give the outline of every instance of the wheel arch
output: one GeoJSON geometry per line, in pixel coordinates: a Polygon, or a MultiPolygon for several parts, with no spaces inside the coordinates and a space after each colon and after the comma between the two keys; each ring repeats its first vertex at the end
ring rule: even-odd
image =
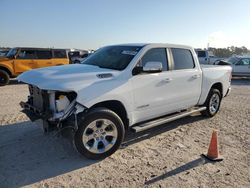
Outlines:
{"type": "Polygon", "coordinates": [[[218,83],[214,83],[210,89],[209,91],[211,91],[211,89],[218,89],[220,91],[221,95],[222,98],[223,94],[223,86],[221,82],[216,82],[218,83]]]}
{"type": "Polygon", "coordinates": [[[12,72],[7,68],[3,66],[0,65],[0,70],[6,71],[8,73],[10,77],[12,76],[12,72]]]}
{"type": "Polygon", "coordinates": [[[212,84],[207,88],[206,89],[202,89],[201,96],[199,100],[198,105],[203,105],[206,101],[208,97],[209,93],[211,90],[212,89],[218,89],[220,91],[221,95],[222,98],[223,96],[223,86],[221,82],[217,82],[212,84]]]}
{"type": "Polygon", "coordinates": [[[126,109],[124,105],[121,101],[115,100],[106,100],[108,101],[103,101],[95,104],[88,109],[91,109],[99,107],[104,107],[109,109],[115,112],[121,119],[122,120],[125,127],[125,130],[128,130],[129,125],[129,121],[128,116],[126,109]]]}
{"type": "Polygon", "coordinates": [[[220,92],[222,98],[223,96],[223,87],[221,82],[217,82],[213,84],[208,91],[206,96],[205,101],[206,102],[210,92],[212,89],[218,89],[220,92]]]}

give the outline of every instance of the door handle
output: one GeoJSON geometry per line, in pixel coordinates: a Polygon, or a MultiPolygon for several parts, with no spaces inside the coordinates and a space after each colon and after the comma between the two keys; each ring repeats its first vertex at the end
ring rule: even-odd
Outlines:
{"type": "Polygon", "coordinates": [[[201,76],[199,75],[193,75],[192,78],[195,79],[199,78],[201,76]]]}
{"type": "Polygon", "coordinates": [[[47,64],[52,64],[52,62],[47,62],[47,64]]]}
{"type": "Polygon", "coordinates": [[[27,64],[32,65],[35,63],[31,62],[27,64]]]}

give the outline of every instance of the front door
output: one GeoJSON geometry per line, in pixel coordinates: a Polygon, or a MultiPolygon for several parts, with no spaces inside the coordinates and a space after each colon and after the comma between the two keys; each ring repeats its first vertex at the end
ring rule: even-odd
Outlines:
{"type": "Polygon", "coordinates": [[[16,58],[14,60],[14,69],[16,74],[19,74],[32,69],[37,68],[37,66],[34,60],[36,59],[36,55],[34,50],[28,49],[20,49],[18,53],[17,54],[16,58]]]}
{"type": "Polygon", "coordinates": [[[166,49],[164,48],[155,48],[148,50],[137,65],[138,66],[142,67],[148,62],[161,62],[163,66],[163,71],[159,73],[141,73],[136,75],[131,78],[131,84],[133,88],[134,102],[134,123],[151,119],[161,114],[166,113],[167,109],[167,100],[168,93],[171,89],[168,86],[172,84],[167,79],[168,65],[166,49]]]}
{"type": "Polygon", "coordinates": [[[235,64],[233,66],[233,74],[236,75],[250,75],[250,58],[243,58],[235,64]]]}

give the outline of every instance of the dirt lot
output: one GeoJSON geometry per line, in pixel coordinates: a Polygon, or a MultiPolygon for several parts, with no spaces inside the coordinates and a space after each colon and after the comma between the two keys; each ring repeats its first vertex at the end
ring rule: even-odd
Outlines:
{"type": "Polygon", "coordinates": [[[214,118],[206,119],[199,115],[188,117],[136,135],[130,134],[122,148],[109,158],[101,161],[91,161],[79,155],[73,148],[69,141],[52,133],[44,136],[39,127],[29,121],[26,116],[19,112],[19,101],[27,99],[27,86],[13,82],[9,85],[0,88],[0,187],[17,187],[21,186],[36,187],[147,187],[250,187],[250,80],[234,80],[232,84],[233,89],[231,95],[224,99],[220,112],[214,118]],[[200,157],[201,153],[206,152],[213,128],[219,129],[220,150],[225,160],[218,163],[212,163],[200,157]]]}

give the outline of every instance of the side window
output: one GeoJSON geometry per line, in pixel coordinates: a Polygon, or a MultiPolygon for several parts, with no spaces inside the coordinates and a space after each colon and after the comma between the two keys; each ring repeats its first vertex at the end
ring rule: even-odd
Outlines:
{"type": "Polygon", "coordinates": [[[172,53],[174,62],[174,70],[189,69],[193,69],[195,66],[192,54],[190,50],[186,49],[173,48],[171,49],[172,53]]]}
{"type": "Polygon", "coordinates": [[[165,48],[153,48],[146,52],[144,56],[143,56],[141,60],[141,65],[139,65],[143,67],[147,62],[154,61],[161,62],[163,67],[163,71],[167,71],[168,69],[168,64],[166,50],[165,48]]]}
{"type": "Polygon", "coordinates": [[[237,64],[238,65],[244,65],[249,66],[250,64],[250,59],[246,58],[245,59],[241,59],[237,64]]]}
{"type": "Polygon", "coordinates": [[[52,54],[50,50],[40,50],[36,51],[36,52],[38,60],[39,59],[51,59],[52,58],[52,54]]]}
{"type": "Polygon", "coordinates": [[[67,58],[66,51],[64,50],[54,50],[54,58],[67,58]]]}
{"type": "Polygon", "coordinates": [[[35,50],[27,50],[24,49],[20,50],[20,51],[17,56],[17,59],[36,59],[36,55],[35,50]]]}

